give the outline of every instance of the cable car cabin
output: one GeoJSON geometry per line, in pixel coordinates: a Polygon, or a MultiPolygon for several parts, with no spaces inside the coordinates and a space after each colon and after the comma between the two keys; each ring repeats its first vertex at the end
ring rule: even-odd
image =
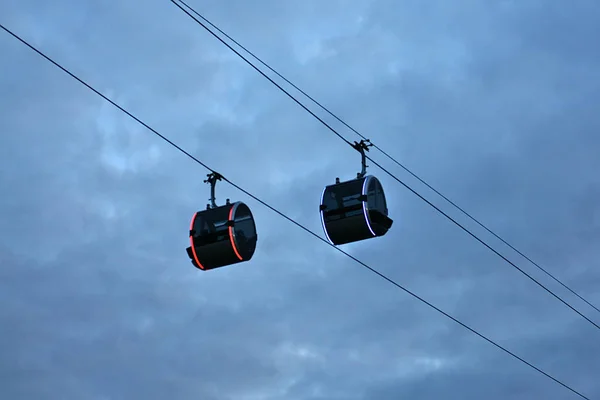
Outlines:
{"type": "Polygon", "coordinates": [[[328,186],[323,191],[320,208],[321,220],[327,238],[333,245],[339,245],[385,235],[394,221],[388,217],[387,204],[382,186],[376,177],[368,175],[363,177],[340,183],[338,179],[336,184],[328,186]]]}
{"type": "Polygon", "coordinates": [[[237,202],[196,212],[192,218],[190,226],[190,246],[186,250],[194,266],[202,270],[209,270],[233,264],[250,260],[255,252],[257,240],[256,226],[251,212],[248,206],[241,202],[237,202]]]}

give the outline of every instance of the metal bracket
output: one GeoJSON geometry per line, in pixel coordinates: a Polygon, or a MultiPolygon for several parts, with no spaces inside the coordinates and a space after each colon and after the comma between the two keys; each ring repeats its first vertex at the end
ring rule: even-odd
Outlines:
{"type": "Polygon", "coordinates": [[[364,177],[366,174],[366,170],[367,166],[366,161],[366,156],[365,151],[369,151],[369,147],[373,146],[369,139],[366,139],[359,142],[355,141],[352,147],[361,153],[361,165],[362,167],[361,172],[357,173],[357,179],[364,177]]]}
{"type": "Polygon", "coordinates": [[[223,176],[218,173],[213,171],[212,173],[208,174],[207,175],[208,179],[204,180],[204,183],[209,183],[211,186],[211,199],[210,197],[211,204],[207,205],[207,209],[214,208],[218,207],[217,206],[216,204],[215,191],[216,182],[223,179],[223,176]]]}

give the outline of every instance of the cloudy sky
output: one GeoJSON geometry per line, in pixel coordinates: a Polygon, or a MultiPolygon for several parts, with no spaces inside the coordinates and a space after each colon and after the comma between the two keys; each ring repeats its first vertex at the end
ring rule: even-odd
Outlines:
{"type": "MultiPolygon", "coordinates": [[[[217,186],[217,201],[242,200],[252,208],[259,232],[258,249],[250,262],[208,272],[195,270],[186,255],[189,218],[207,203],[206,171],[10,36],[0,30],[0,398],[7,399],[395,400],[400,399],[576,399],[574,394],[497,349],[224,183],[217,186]]],[[[189,0],[190,4],[427,181],[596,305],[600,305],[600,115],[595,113],[600,100],[600,3],[592,0],[507,0],[487,2],[472,0],[297,0],[189,0]]],[[[167,0],[130,1],[4,0],[0,5],[1,22],[226,177],[322,235],[317,209],[322,188],[336,178],[351,179],[361,166],[357,154],[167,0]]],[[[379,170],[369,168],[384,184],[394,225],[386,236],[342,248],[592,399],[600,397],[600,332],[379,170]]],[[[369,154],[599,324],[599,315],[374,150],[369,154]]],[[[358,137],[319,110],[319,114],[352,141],[358,137]]]]}

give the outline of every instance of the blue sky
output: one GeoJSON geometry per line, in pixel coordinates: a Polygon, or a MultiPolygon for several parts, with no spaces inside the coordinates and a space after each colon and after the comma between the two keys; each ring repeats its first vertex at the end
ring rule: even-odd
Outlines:
{"type": "MultiPolygon", "coordinates": [[[[217,201],[242,200],[252,208],[260,237],[253,261],[205,273],[194,269],[185,252],[190,217],[207,204],[206,171],[4,32],[0,34],[0,397],[8,399],[163,399],[242,400],[543,399],[570,399],[576,396],[415,300],[224,183],[217,186],[217,201]]],[[[593,303],[600,306],[600,116],[595,112],[600,100],[600,3],[589,1],[359,0],[347,1],[188,1],[191,5],[366,136],[593,303]]],[[[360,168],[360,156],[166,0],[107,2],[10,0],[0,3],[0,22],[219,172],[321,235],[317,204],[324,185],[353,177],[360,168]]],[[[368,168],[383,182],[394,227],[384,236],[342,248],[589,397],[600,398],[600,332],[376,168],[368,168]]],[[[600,315],[452,208],[374,149],[371,156],[595,321],[600,315]]],[[[314,106],[314,111],[352,141],[359,138],[314,106]]]]}

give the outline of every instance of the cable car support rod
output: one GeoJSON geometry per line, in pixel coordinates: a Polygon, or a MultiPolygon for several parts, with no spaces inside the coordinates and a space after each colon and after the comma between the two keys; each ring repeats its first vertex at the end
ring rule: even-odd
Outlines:
{"type": "Polygon", "coordinates": [[[210,197],[211,204],[207,205],[207,209],[213,208],[217,207],[216,203],[215,190],[216,182],[223,179],[223,176],[216,172],[211,172],[213,173],[207,174],[207,179],[203,181],[205,183],[209,183],[211,187],[211,199],[210,197]]]}
{"type": "Polygon", "coordinates": [[[357,173],[357,178],[361,178],[365,176],[366,174],[366,170],[367,166],[366,161],[366,156],[365,151],[369,151],[369,147],[373,146],[373,144],[368,139],[364,140],[359,141],[361,142],[357,142],[355,141],[351,146],[355,149],[360,152],[361,156],[361,164],[362,168],[360,173],[357,173]]]}

